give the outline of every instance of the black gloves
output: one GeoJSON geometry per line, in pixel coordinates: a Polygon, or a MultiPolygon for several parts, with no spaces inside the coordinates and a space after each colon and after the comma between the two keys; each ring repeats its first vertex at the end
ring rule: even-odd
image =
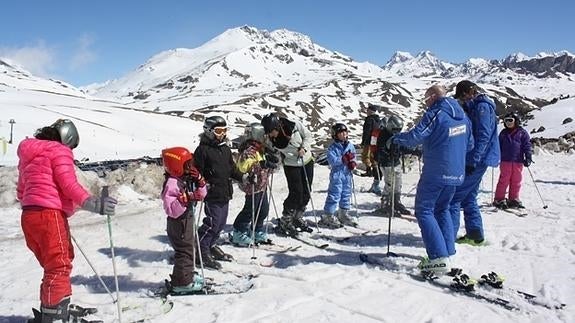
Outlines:
{"type": "Polygon", "coordinates": [[[269,160],[262,160],[258,163],[260,163],[260,167],[263,169],[273,169],[271,170],[278,168],[277,163],[275,163],[269,160]]]}
{"type": "Polygon", "coordinates": [[[270,162],[274,164],[278,164],[280,161],[278,157],[275,154],[271,153],[266,153],[265,156],[265,160],[270,162]]]}
{"type": "Polygon", "coordinates": [[[523,164],[525,167],[529,167],[533,162],[531,158],[532,157],[526,157],[523,162],[523,164]]]}

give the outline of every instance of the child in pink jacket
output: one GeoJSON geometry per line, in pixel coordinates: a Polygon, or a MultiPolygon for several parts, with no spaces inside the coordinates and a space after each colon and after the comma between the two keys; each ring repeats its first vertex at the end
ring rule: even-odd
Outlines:
{"type": "Polygon", "coordinates": [[[77,181],[72,151],[79,143],[78,131],[71,120],[61,119],[51,125],[37,130],[33,138],[24,139],[19,145],[17,151],[19,159],[18,168],[19,174],[17,188],[17,197],[22,207],[21,224],[27,246],[34,254],[44,270],[40,293],[41,304],[40,311],[34,309],[34,322],[68,321],[71,290],[70,277],[74,255],[68,220],[78,207],[96,213],[114,215],[117,201],[113,198],[91,196],[77,181]]]}
{"type": "Polygon", "coordinates": [[[173,272],[171,276],[172,292],[178,294],[192,293],[201,291],[204,285],[204,280],[202,276],[195,272],[196,242],[196,234],[194,212],[197,201],[203,200],[207,193],[206,182],[193,163],[193,155],[184,147],[174,147],[162,150],[162,158],[165,171],[165,180],[162,192],[163,207],[167,215],[167,234],[171,244],[175,251],[173,272]]]}

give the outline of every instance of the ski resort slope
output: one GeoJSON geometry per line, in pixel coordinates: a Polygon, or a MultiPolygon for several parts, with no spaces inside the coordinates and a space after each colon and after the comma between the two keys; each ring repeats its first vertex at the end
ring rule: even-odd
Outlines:
{"type": "MultiPolygon", "coordinates": [[[[157,166],[134,167],[113,172],[104,179],[98,179],[94,173],[79,173],[80,180],[94,192],[103,184],[111,184],[111,194],[120,200],[111,228],[117,266],[123,322],[130,322],[143,319],[147,322],[544,322],[574,322],[575,308],[570,295],[575,295],[575,220],[571,215],[575,202],[573,196],[575,172],[572,164],[573,156],[536,151],[531,169],[544,201],[539,196],[529,173],[525,169],[522,198],[529,214],[523,218],[504,212],[485,212],[483,217],[488,245],[481,247],[458,245],[454,265],[477,277],[486,272],[495,271],[506,278],[505,286],[534,294],[545,302],[568,303],[561,311],[531,304],[513,293],[504,296],[520,309],[514,311],[412,279],[409,275],[425,252],[417,223],[395,218],[392,223],[390,251],[405,256],[387,260],[396,271],[362,264],[358,254],[383,255],[387,252],[388,219],[369,215],[378,205],[378,196],[365,192],[372,182],[368,177],[354,177],[360,228],[380,231],[360,235],[360,229],[323,230],[303,237],[314,243],[330,245],[320,249],[293,239],[270,236],[276,243],[286,246],[301,246],[298,250],[285,253],[221,246],[236,258],[236,263],[223,263],[225,273],[205,270],[205,275],[219,281],[233,279],[242,274],[255,274],[254,287],[245,294],[173,297],[174,308],[166,314],[160,314],[160,300],[149,296],[149,290],[158,288],[171,272],[170,258],[172,254],[165,232],[166,221],[158,195],[162,179],[162,169],[157,166]],[[342,243],[325,238],[354,236],[342,243]]],[[[20,209],[15,200],[16,170],[12,167],[2,167],[0,171],[0,228],[3,234],[0,240],[0,322],[21,322],[32,315],[31,308],[39,305],[39,289],[42,271],[33,255],[27,248],[20,229],[20,209]]],[[[79,210],[71,219],[71,233],[115,297],[114,276],[110,248],[110,237],[105,217],[79,210]]],[[[73,292],[72,301],[80,305],[98,307],[97,317],[107,322],[118,322],[117,308],[111,297],[101,285],[77,246],[72,275],[73,292]]],[[[328,184],[328,167],[316,165],[313,198],[316,214],[321,214],[328,184]]],[[[412,208],[419,168],[416,161],[404,176],[403,203],[412,208]]],[[[275,173],[272,193],[278,213],[288,190],[282,171],[275,173]]],[[[231,225],[243,205],[243,193],[236,189],[230,205],[230,215],[222,239],[231,229],[231,225]]],[[[487,203],[491,200],[492,172],[488,169],[480,191],[479,203],[487,203]]],[[[307,214],[308,221],[314,220],[310,203],[307,214]]],[[[272,202],[269,218],[276,218],[272,202]]],[[[498,173],[496,168],[493,174],[496,184],[498,173]]]]}

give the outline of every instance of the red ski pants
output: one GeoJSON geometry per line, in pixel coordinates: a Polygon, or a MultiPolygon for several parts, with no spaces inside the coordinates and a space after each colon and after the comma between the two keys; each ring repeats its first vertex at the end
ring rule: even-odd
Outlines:
{"type": "Polygon", "coordinates": [[[70,277],[74,255],[73,246],[72,247],[68,221],[65,214],[59,210],[38,208],[33,210],[27,209],[24,210],[21,217],[21,224],[28,248],[33,252],[40,264],[44,268],[44,273],[40,290],[40,299],[43,306],[52,307],[56,305],[65,297],[71,295],[71,286],[70,277]]]}

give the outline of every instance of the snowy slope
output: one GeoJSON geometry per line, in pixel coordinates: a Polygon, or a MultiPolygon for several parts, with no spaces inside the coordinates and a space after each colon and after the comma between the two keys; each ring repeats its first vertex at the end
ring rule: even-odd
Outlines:
{"type": "MultiPolygon", "coordinates": [[[[237,263],[224,263],[224,269],[229,272],[258,274],[254,288],[245,294],[216,296],[193,296],[172,298],[176,305],[170,313],[150,318],[148,322],[306,322],[572,322],[575,318],[571,297],[575,292],[575,269],[573,241],[574,219],[568,215],[575,205],[572,195],[574,173],[570,156],[537,153],[534,157],[536,164],[531,167],[548,209],[544,209],[531,179],[525,174],[522,196],[530,214],[523,219],[507,213],[483,213],[488,246],[483,247],[457,246],[456,264],[475,276],[493,269],[506,277],[506,286],[530,292],[545,300],[567,302],[564,310],[552,310],[530,304],[518,298],[509,296],[521,309],[513,311],[455,294],[414,280],[404,273],[395,273],[361,264],[357,257],[362,252],[381,255],[387,251],[387,219],[369,215],[378,205],[378,196],[362,192],[372,183],[369,178],[355,177],[357,205],[360,227],[380,230],[365,236],[356,236],[344,243],[318,239],[322,243],[330,243],[325,251],[302,244],[298,241],[271,235],[273,240],[284,245],[301,246],[297,251],[283,254],[255,249],[256,260],[251,260],[253,250],[222,246],[237,259],[237,263]],[[276,264],[270,268],[258,266],[272,261],[276,264]]],[[[168,260],[172,252],[165,235],[165,219],[158,196],[162,180],[161,169],[155,165],[126,172],[116,171],[104,180],[112,186],[111,193],[120,200],[116,215],[112,220],[112,232],[119,277],[121,305],[130,308],[122,313],[124,323],[157,314],[159,301],[145,296],[148,290],[159,286],[172,270],[168,260]]],[[[1,229],[0,286],[0,322],[21,322],[31,315],[31,307],[38,305],[38,290],[42,273],[32,253],[26,248],[19,225],[20,211],[14,200],[15,170],[11,168],[0,168],[1,229]]],[[[115,292],[106,219],[100,216],[81,211],[71,218],[71,232],[110,289],[115,292]]],[[[72,277],[74,302],[86,306],[97,306],[100,311],[99,317],[106,322],[117,322],[116,305],[100,284],[77,247],[72,277]]],[[[392,223],[391,251],[409,256],[390,260],[405,272],[413,272],[418,258],[425,254],[418,227],[415,223],[395,218],[392,223]]],[[[318,213],[323,206],[328,182],[328,167],[316,166],[313,200],[318,213]]],[[[403,200],[408,207],[413,206],[418,167],[415,163],[404,177],[403,200]]],[[[272,193],[279,212],[287,191],[284,177],[281,171],[275,175],[272,193]]],[[[225,232],[229,232],[232,223],[243,204],[243,194],[236,188],[225,232]]],[[[479,197],[480,203],[491,200],[491,172],[487,172],[479,197]]],[[[81,174],[82,180],[96,191],[104,182],[93,174],[81,174]]],[[[235,275],[206,270],[205,275],[219,281],[234,279],[235,275]]],[[[323,235],[340,237],[354,234],[343,230],[323,230],[323,235]]],[[[311,204],[306,217],[313,222],[311,204]]],[[[276,218],[272,206],[269,217],[276,218]]]]}

